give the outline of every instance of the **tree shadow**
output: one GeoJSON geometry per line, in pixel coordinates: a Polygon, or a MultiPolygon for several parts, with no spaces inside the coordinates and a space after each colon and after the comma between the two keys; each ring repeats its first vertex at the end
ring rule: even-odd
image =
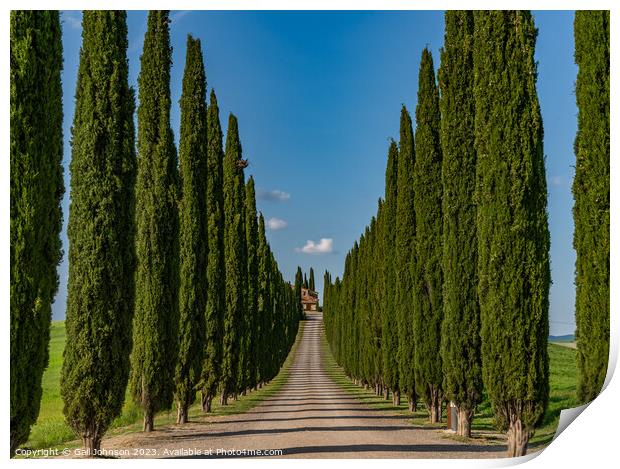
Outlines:
{"type": "Polygon", "coordinates": [[[378,432],[395,432],[405,430],[412,430],[415,428],[409,425],[401,426],[394,425],[385,427],[377,426],[335,426],[313,427],[274,428],[264,429],[248,429],[232,431],[216,432],[206,432],[177,435],[172,434],[171,437],[174,440],[178,440],[202,438],[220,438],[235,437],[253,435],[265,435],[276,434],[318,432],[340,432],[359,431],[363,432],[367,431],[378,432]]]}

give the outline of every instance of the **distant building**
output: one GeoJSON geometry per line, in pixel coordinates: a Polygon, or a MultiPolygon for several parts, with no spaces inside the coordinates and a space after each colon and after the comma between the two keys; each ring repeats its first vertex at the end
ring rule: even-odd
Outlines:
{"type": "Polygon", "coordinates": [[[302,288],[301,291],[301,300],[304,311],[317,311],[318,305],[318,293],[310,289],[302,288]]]}

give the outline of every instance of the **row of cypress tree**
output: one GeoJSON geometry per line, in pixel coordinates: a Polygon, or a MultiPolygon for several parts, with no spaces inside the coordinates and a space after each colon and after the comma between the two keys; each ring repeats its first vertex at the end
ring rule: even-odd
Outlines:
{"type": "Polygon", "coordinates": [[[401,110],[399,143],[391,141],[388,152],[385,195],[370,223],[346,257],[342,280],[325,273],[324,316],[327,337],[336,360],[351,378],[387,396],[391,390],[395,405],[404,393],[413,412],[421,399],[432,422],[440,422],[443,400],[453,401],[459,412],[459,435],[470,436],[472,416],[485,390],[491,402],[498,427],[508,432],[508,455],[523,455],[536,425],[541,421],[548,401],[548,295],[550,282],[549,241],[546,207],[547,193],[542,142],[543,130],[536,90],[535,42],[537,33],[531,14],[525,11],[450,11],[445,14],[445,36],[437,85],[431,53],[425,48],[420,63],[415,135],[407,108],[401,110]]]}
{"type": "MultiPolygon", "coordinates": [[[[112,420],[120,415],[127,387],[144,414],[144,431],[152,430],[155,413],[177,404],[179,423],[188,421],[188,409],[200,390],[203,410],[208,411],[216,392],[222,392],[222,402],[270,381],[277,373],[295,339],[300,315],[299,294],[284,280],[266,238],[263,215],[257,213],[253,178],[246,180],[236,117],[230,115],[225,151],[216,97],[213,89],[207,106],[207,88],[200,41],[189,36],[181,101],[181,128],[178,158],[170,122],[170,79],[171,53],[168,11],[150,11],[139,76],[137,123],[137,155],[134,140],[134,91],[128,85],[126,12],[120,11],[85,11],[82,19],[82,39],[72,132],[71,195],[68,230],[69,246],[69,274],[66,322],[67,338],[61,374],[61,392],[66,420],[94,456],[112,420]]],[[[64,190],[62,175],[61,29],[58,12],[11,12],[11,450],[27,440],[30,428],[37,418],[41,396],[41,377],[47,363],[51,303],[58,284],[56,268],[61,256],[59,234],[62,218],[59,204],[64,190]]]]}

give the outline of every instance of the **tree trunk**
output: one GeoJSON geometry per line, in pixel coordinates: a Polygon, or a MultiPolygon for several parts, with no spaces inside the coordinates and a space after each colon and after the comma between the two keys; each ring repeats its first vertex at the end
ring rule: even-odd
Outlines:
{"type": "Polygon", "coordinates": [[[189,405],[186,403],[177,402],[177,424],[186,424],[188,421],[188,409],[189,405]]]}
{"type": "Polygon", "coordinates": [[[221,395],[220,402],[221,405],[224,406],[228,405],[228,397],[226,392],[224,390],[221,395]]]}
{"type": "Polygon", "coordinates": [[[507,435],[508,439],[508,448],[507,457],[515,457],[524,456],[527,451],[528,442],[530,437],[530,432],[522,426],[521,419],[511,415],[510,421],[511,420],[507,435]]]}
{"type": "Polygon", "coordinates": [[[439,389],[431,387],[430,392],[430,399],[427,403],[429,412],[430,422],[433,423],[441,423],[442,415],[442,398],[439,389]]]}
{"type": "Polygon", "coordinates": [[[101,443],[101,437],[96,430],[89,433],[90,434],[83,435],[83,440],[84,448],[88,457],[96,457],[100,449],[101,443]]]}
{"type": "MultiPolygon", "coordinates": [[[[473,409],[468,409],[464,407],[458,407],[458,417],[457,434],[467,438],[471,438],[471,421],[473,417],[473,409]]],[[[450,411],[450,408],[447,409],[450,411]]]]}
{"type": "Polygon", "coordinates": [[[143,429],[144,432],[149,432],[153,431],[154,427],[154,416],[151,410],[149,409],[144,412],[143,429]]]}
{"type": "Polygon", "coordinates": [[[393,405],[398,407],[399,405],[400,407],[400,391],[393,391],[393,405]]]}
{"type": "Polygon", "coordinates": [[[233,397],[232,395],[234,401],[237,401],[238,399],[238,395],[236,391],[234,394],[233,392],[233,397]]]}
{"type": "Polygon", "coordinates": [[[407,397],[409,411],[413,413],[417,411],[417,404],[416,400],[413,395],[409,394],[407,397]]]}
{"type": "Polygon", "coordinates": [[[383,396],[385,400],[388,400],[389,398],[389,388],[387,387],[386,386],[383,390],[383,396]]]}
{"type": "Polygon", "coordinates": [[[201,407],[203,412],[207,413],[211,412],[212,401],[214,397],[213,395],[206,393],[201,393],[201,407]]]}

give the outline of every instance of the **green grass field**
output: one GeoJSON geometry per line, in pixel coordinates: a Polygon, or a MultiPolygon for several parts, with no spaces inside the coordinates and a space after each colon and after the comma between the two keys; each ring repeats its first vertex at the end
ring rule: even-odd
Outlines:
{"type": "MultiPolygon", "coordinates": [[[[531,447],[541,447],[551,442],[555,433],[559,420],[561,410],[577,406],[576,388],[577,384],[576,350],[555,344],[549,344],[548,348],[550,360],[550,395],[548,408],[541,425],[536,431],[530,442],[531,447]]],[[[366,390],[356,385],[349,380],[339,366],[335,362],[330,352],[326,339],[322,338],[327,371],[331,378],[340,386],[373,408],[380,409],[411,417],[411,424],[427,427],[443,428],[446,424],[428,424],[428,414],[422,406],[418,406],[419,410],[413,414],[409,412],[406,399],[402,399],[401,405],[397,407],[392,405],[391,397],[387,401],[370,390],[366,390]]],[[[477,409],[472,425],[472,437],[491,443],[497,438],[492,412],[490,402],[485,398],[477,409]]],[[[445,422],[445,408],[443,421],[445,422]]],[[[453,436],[456,440],[461,438],[453,436]]]]}
{"type": "MultiPolygon", "coordinates": [[[[66,447],[76,447],[81,445],[81,441],[77,440],[75,434],[65,423],[63,413],[63,404],[60,394],[60,376],[65,339],[65,329],[63,321],[54,321],[51,325],[49,366],[44,373],[42,382],[43,392],[40,413],[36,424],[32,427],[29,440],[23,447],[33,449],[53,448],[61,446],[66,447]]],[[[245,396],[240,396],[237,401],[231,401],[228,406],[220,406],[218,398],[214,400],[211,414],[204,414],[197,401],[190,409],[190,419],[196,421],[204,417],[236,414],[250,410],[266,398],[278,392],[286,382],[288,374],[305,323],[301,321],[296,341],[278,376],[264,387],[245,396]]],[[[122,414],[113,423],[106,436],[142,431],[142,413],[127,395],[122,414]]],[[[155,427],[176,423],[176,410],[171,410],[157,414],[155,421],[155,427]]]]}

